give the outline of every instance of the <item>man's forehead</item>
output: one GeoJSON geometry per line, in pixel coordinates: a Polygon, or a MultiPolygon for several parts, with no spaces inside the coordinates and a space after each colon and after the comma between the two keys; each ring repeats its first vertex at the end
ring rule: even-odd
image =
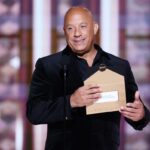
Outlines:
{"type": "Polygon", "coordinates": [[[79,6],[81,7],[73,7],[68,10],[65,16],[65,21],[68,17],[72,17],[74,15],[79,15],[77,14],[81,15],[85,15],[91,18],[92,18],[92,14],[91,13],[87,8],[83,7],[79,6]]]}

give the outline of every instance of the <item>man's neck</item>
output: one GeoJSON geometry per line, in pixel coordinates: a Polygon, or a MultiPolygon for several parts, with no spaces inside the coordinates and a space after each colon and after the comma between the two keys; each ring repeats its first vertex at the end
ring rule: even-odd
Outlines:
{"type": "Polygon", "coordinates": [[[92,49],[94,50],[90,50],[87,54],[86,52],[85,54],[81,56],[77,56],[79,57],[86,60],[89,66],[91,67],[93,63],[95,57],[97,53],[97,50],[96,49],[92,49]]]}

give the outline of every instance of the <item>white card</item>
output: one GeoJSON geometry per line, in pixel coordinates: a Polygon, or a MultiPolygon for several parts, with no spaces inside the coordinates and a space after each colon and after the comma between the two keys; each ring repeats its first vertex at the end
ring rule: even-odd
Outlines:
{"type": "Polygon", "coordinates": [[[109,102],[114,102],[118,101],[118,91],[112,91],[110,92],[102,92],[101,94],[101,98],[100,98],[94,103],[98,103],[109,102]]]}

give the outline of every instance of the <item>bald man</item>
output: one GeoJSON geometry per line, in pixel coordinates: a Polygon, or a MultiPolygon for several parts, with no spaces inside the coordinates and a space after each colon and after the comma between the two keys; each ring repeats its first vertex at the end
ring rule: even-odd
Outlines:
{"type": "Polygon", "coordinates": [[[126,120],[134,129],[140,130],[144,128],[148,123],[150,119],[150,113],[144,105],[140,98],[139,92],[136,84],[128,61],[122,59],[105,52],[100,48],[101,47],[93,42],[98,30],[98,24],[95,22],[91,13],[87,8],[81,7],[72,7],[67,12],[64,19],[64,29],[67,45],[65,49],[55,54],[38,59],[32,78],[27,105],[27,117],[32,124],[48,124],[48,130],[45,150],[117,150],[119,147],[119,137],[120,117],[122,113],[126,120]],[[90,115],[86,115],[85,107],[91,105],[99,99],[102,91],[101,86],[96,84],[84,85],[84,81],[91,75],[99,69],[100,64],[105,64],[110,69],[124,76],[125,80],[126,93],[127,103],[126,107],[121,107],[119,111],[90,115]]]}

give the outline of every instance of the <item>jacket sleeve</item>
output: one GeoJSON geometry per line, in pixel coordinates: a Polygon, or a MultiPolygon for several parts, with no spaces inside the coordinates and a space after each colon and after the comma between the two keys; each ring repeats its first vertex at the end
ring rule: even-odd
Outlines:
{"type": "MultiPolygon", "coordinates": [[[[36,64],[36,66],[32,76],[32,78],[30,86],[28,100],[26,106],[26,113],[27,117],[32,124],[44,124],[62,121],[67,117],[68,119],[70,116],[71,108],[70,103],[69,96],[64,97],[63,94],[57,94],[59,95],[54,94],[54,88],[55,88],[59,85],[53,81],[54,79],[54,77],[52,77],[48,78],[48,75],[46,73],[42,63],[41,59],[39,59],[36,64]],[[64,110],[66,110],[65,116],[64,114],[64,110]]],[[[60,88],[59,86],[58,89],[60,88]]]]}
{"type": "MultiPolygon", "coordinates": [[[[127,102],[133,102],[135,93],[138,89],[137,85],[136,85],[134,77],[130,67],[129,63],[127,63],[127,67],[126,72],[127,70],[126,85],[126,92],[127,102]]],[[[145,116],[139,121],[133,121],[129,119],[126,118],[126,120],[133,128],[137,130],[141,130],[147,125],[150,120],[150,112],[146,107],[143,102],[142,102],[144,106],[145,114],[145,116]]]]}

